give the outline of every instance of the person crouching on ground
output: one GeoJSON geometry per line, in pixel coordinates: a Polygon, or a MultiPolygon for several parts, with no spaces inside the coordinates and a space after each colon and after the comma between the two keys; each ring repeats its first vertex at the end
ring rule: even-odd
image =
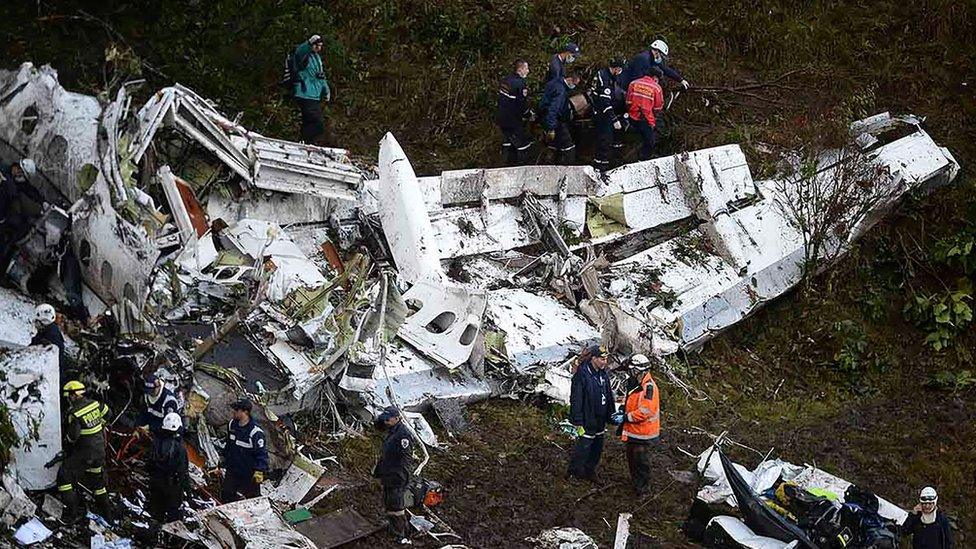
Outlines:
{"type": "Polygon", "coordinates": [[[570,401],[570,421],[575,428],[578,436],[566,477],[597,481],[597,470],[603,450],[606,427],[614,413],[615,405],[608,375],[606,369],[608,361],[605,348],[598,346],[588,348],[588,357],[583,360],[572,379],[570,401]]]}

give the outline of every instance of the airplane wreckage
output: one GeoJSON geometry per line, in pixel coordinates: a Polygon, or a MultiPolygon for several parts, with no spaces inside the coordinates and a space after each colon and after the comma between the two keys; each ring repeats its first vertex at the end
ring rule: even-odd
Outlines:
{"type": "MultiPolygon", "coordinates": [[[[52,300],[99,345],[69,345],[69,354],[85,357],[87,382],[113,390],[114,410],[124,410],[141,388],[140,376],[154,372],[182,396],[189,425],[188,439],[199,451],[201,468],[217,465],[214,430],[225,424],[227,404],[243,392],[252,396],[266,424],[287,425],[291,413],[317,408],[340,434],[368,420],[376,410],[393,403],[408,411],[411,426],[426,444],[438,443],[421,413],[432,406],[446,426],[458,419],[463,403],[503,394],[540,392],[558,400],[568,400],[569,374],[566,365],[583,345],[601,341],[622,353],[640,352],[663,356],[696,347],[795,286],[803,275],[804,239],[779,203],[791,200],[789,178],[755,181],[740,146],[727,145],[629,164],[601,174],[586,166],[535,166],[460,170],[418,177],[393,134],[381,139],[377,166],[351,158],[346,151],[264,137],[220,112],[214,104],[179,84],[155,92],[139,109],[133,108],[133,85],[123,85],[110,101],[70,92],[59,85],[55,69],[25,63],[16,71],[0,71],[0,160],[10,163],[29,157],[37,166],[30,182],[44,198],[43,211],[4,266],[6,276],[22,291],[0,290],[1,392],[21,437],[40,439],[16,449],[5,482],[8,516],[30,516],[34,507],[21,491],[51,487],[55,470],[42,467],[60,450],[58,353],[28,345],[34,304],[52,300]]],[[[830,242],[839,253],[877,221],[902,193],[951,183],[960,167],[949,152],[932,140],[916,117],[881,114],[852,124],[850,137],[877,170],[888,194],[830,242]]],[[[287,428],[271,428],[272,466],[288,472],[268,496],[297,504],[310,491],[323,466],[298,456],[287,428]]],[[[847,157],[826,155],[817,167],[820,178],[842,169],[847,157]]]]}

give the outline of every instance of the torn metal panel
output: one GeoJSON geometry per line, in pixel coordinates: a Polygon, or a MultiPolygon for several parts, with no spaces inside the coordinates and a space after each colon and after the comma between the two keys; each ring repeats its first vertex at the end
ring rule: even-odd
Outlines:
{"type": "Polygon", "coordinates": [[[186,521],[174,522],[163,525],[163,531],[185,540],[200,543],[209,549],[295,549],[316,549],[316,545],[309,539],[297,531],[283,519],[266,496],[226,504],[198,512],[194,517],[198,520],[192,524],[186,521]]]}
{"type": "Polygon", "coordinates": [[[462,433],[468,429],[469,425],[464,414],[465,410],[463,401],[456,399],[439,399],[433,402],[432,406],[443,427],[448,433],[452,437],[462,433]]]}
{"type": "Polygon", "coordinates": [[[14,350],[0,350],[0,398],[8,408],[12,424],[20,442],[11,451],[12,463],[19,485],[28,490],[41,490],[51,487],[55,482],[57,469],[44,467],[61,449],[60,380],[58,348],[50,344],[14,350]]]}
{"type": "Polygon", "coordinates": [[[459,170],[443,172],[440,177],[440,203],[445,206],[519,197],[526,192],[538,196],[556,196],[562,198],[570,196],[588,196],[596,186],[599,178],[591,166],[521,166],[504,168],[459,170]]]}
{"type": "Polygon", "coordinates": [[[325,285],[327,281],[318,266],[307,257],[281,228],[276,223],[255,219],[242,219],[232,226],[222,231],[239,251],[254,258],[269,258],[274,264],[275,268],[270,277],[268,287],[268,298],[274,301],[281,301],[292,292],[301,288],[319,288],[325,285]]]}
{"type": "Polygon", "coordinates": [[[100,171],[97,180],[89,193],[72,207],[73,226],[71,236],[75,254],[79,259],[84,280],[99,297],[110,305],[127,299],[141,311],[149,291],[150,277],[160,252],[143,228],[132,224],[121,217],[112,206],[107,184],[100,171]]]}
{"type": "Polygon", "coordinates": [[[163,124],[171,110],[176,99],[176,92],[174,88],[168,87],[155,93],[142,107],[137,114],[138,128],[134,133],[129,149],[133,162],[139,163],[145,152],[151,144],[156,133],[163,124]]]}
{"type": "Polygon", "coordinates": [[[289,193],[306,194],[328,199],[356,201],[363,179],[362,173],[351,164],[340,162],[344,157],[344,151],[267,138],[262,136],[252,135],[250,143],[252,153],[254,157],[254,170],[253,185],[263,189],[289,193]]]}
{"type": "Polygon", "coordinates": [[[692,209],[701,220],[709,220],[721,213],[726,213],[734,208],[734,203],[742,201],[754,196],[757,192],[744,154],[738,144],[719,147],[684,153],[675,156],[675,173],[684,190],[686,198],[692,209]]]}
{"type": "Polygon", "coordinates": [[[521,289],[500,289],[489,292],[488,313],[495,326],[506,333],[505,345],[510,362],[521,372],[538,363],[560,362],[572,354],[579,352],[582,347],[600,341],[600,332],[575,311],[546,295],[534,294],[521,289]]]}
{"type": "Polygon", "coordinates": [[[379,202],[381,223],[400,275],[408,283],[415,283],[423,279],[439,280],[444,277],[439,261],[438,246],[427,211],[420,193],[417,177],[404,152],[392,134],[387,133],[381,141],[379,158],[380,188],[379,202]]]}
{"type": "Polygon", "coordinates": [[[12,467],[7,467],[0,474],[0,524],[10,528],[25,518],[36,516],[37,506],[27,495],[18,482],[12,467]]]}
{"type": "Polygon", "coordinates": [[[23,63],[17,71],[0,70],[0,145],[0,155],[5,150],[16,151],[15,156],[2,160],[13,161],[26,157],[36,161],[39,177],[66,198],[68,203],[79,199],[91,183],[87,178],[87,174],[98,169],[101,164],[98,148],[98,134],[102,108],[96,98],[67,91],[59,84],[57,72],[48,65],[39,68],[30,63],[23,63]]]}
{"type": "Polygon", "coordinates": [[[382,529],[382,525],[369,521],[353,509],[346,508],[300,523],[295,528],[313,541],[319,549],[328,549],[343,546],[353,541],[370,535],[382,529]]]}
{"type": "Polygon", "coordinates": [[[318,481],[325,471],[324,467],[299,453],[295,457],[293,461],[286,471],[284,476],[271,489],[266,489],[267,484],[262,484],[262,488],[267,496],[273,500],[291,506],[296,505],[301,502],[318,481]]]}
{"type": "Polygon", "coordinates": [[[486,399],[492,392],[487,381],[477,378],[466,368],[459,368],[451,373],[409,346],[393,340],[388,346],[386,358],[386,368],[371,366],[366,372],[351,364],[340,380],[339,387],[345,390],[359,393],[370,407],[378,409],[391,405],[387,393],[388,385],[394,391],[399,405],[407,409],[423,409],[434,399],[455,398],[468,402],[486,399]]]}
{"type": "Polygon", "coordinates": [[[486,293],[482,290],[470,290],[454,286],[422,280],[412,286],[403,296],[404,301],[415,311],[409,314],[397,332],[398,336],[445,367],[455,368],[468,360],[480,330],[486,306],[486,293]]]}
{"type": "Polygon", "coordinates": [[[177,186],[177,180],[168,166],[162,166],[157,172],[156,176],[162,188],[175,223],[178,229],[183,242],[189,241],[196,234],[196,230],[191,219],[187,208],[181,196],[180,190],[177,186]]]}
{"type": "Polygon", "coordinates": [[[728,547],[731,542],[738,547],[746,549],[790,549],[796,547],[798,542],[788,543],[772,538],[755,534],[744,522],[737,518],[729,516],[716,516],[709,521],[706,527],[704,535],[704,543],[706,547],[728,547]]]}
{"type": "Polygon", "coordinates": [[[61,242],[65,234],[70,228],[70,220],[66,212],[55,206],[46,206],[40,216],[34,223],[27,235],[20,241],[15,253],[8,266],[6,274],[24,293],[28,293],[27,283],[38,269],[45,266],[56,265],[60,258],[62,251],[61,242]]]}
{"type": "Polygon", "coordinates": [[[303,352],[284,341],[278,340],[267,349],[288,375],[290,381],[289,385],[295,398],[299,401],[313,388],[324,379],[324,369],[314,362],[303,352]]]}
{"type": "Polygon", "coordinates": [[[305,194],[294,194],[278,193],[270,191],[236,197],[225,196],[219,193],[211,193],[208,198],[207,211],[210,219],[224,219],[229,225],[241,219],[250,218],[272,221],[280,225],[288,225],[327,222],[335,210],[335,205],[333,200],[305,194]]]}

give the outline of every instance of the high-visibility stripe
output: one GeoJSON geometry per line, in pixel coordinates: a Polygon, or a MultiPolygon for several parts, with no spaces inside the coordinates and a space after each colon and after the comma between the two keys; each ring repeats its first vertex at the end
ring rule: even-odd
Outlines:
{"type": "Polygon", "coordinates": [[[507,98],[511,99],[515,99],[517,98],[513,95],[511,95],[501,90],[499,90],[499,94],[506,97],[507,98]]]}
{"type": "Polygon", "coordinates": [[[516,149],[520,151],[525,150],[532,146],[533,142],[531,141],[530,140],[527,144],[522,147],[516,149]]]}
{"type": "Polygon", "coordinates": [[[100,467],[92,468],[86,470],[86,472],[94,474],[97,474],[102,473],[103,469],[101,466],[100,467]]]}
{"type": "Polygon", "coordinates": [[[80,418],[86,414],[98,408],[99,404],[98,402],[92,402],[77,411],[73,412],[73,415],[80,418]]]}
{"type": "Polygon", "coordinates": [[[659,437],[659,434],[650,435],[646,435],[634,433],[625,429],[622,433],[624,435],[628,438],[638,439],[643,440],[649,440],[654,439],[659,437]]]}
{"type": "Polygon", "coordinates": [[[103,495],[107,493],[107,489],[103,487],[104,488],[100,488],[93,491],[93,494],[97,496],[99,495],[103,495]]]}
{"type": "Polygon", "coordinates": [[[103,427],[101,424],[94,427],[80,430],[80,434],[85,436],[97,434],[101,432],[103,427]]]}
{"type": "Polygon", "coordinates": [[[66,485],[59,485],[58,487],[58,491],[60,492],[64,492],[73,490],[73,486],[72,484],[68,484],[66,485]]]}

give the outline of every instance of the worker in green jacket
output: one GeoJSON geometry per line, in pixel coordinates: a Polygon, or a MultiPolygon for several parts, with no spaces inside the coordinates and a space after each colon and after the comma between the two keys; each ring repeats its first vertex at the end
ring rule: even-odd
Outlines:
{"type": "Polygon", "coordinates": [[[331,91],[325,76],[322,60],[320,55],[323,45],[323,38],[316,34],[297,46],[293,55],[293,61],[296,76],[295,80],[294,95],[298,103],[301,115],[301,137],[303,142],[310,144],[321,144],[325,133],[325,126],[321,100],[331,101],[331,91]]]}

